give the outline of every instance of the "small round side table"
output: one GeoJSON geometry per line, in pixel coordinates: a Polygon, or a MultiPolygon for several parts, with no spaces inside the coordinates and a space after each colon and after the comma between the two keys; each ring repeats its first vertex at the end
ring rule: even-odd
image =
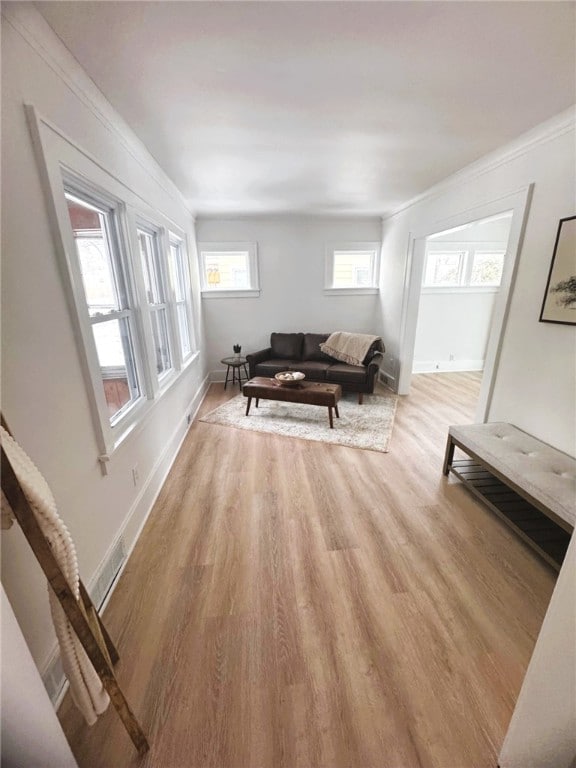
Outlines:
{"type": "Polygon", "coordinates": [[[237,382],[240,390],[242,386],[242,374],[244,374],[245,381],[249,380],[248,370],[246,369],[247,359],[243,357],[232,356],[221,359],[221,363],[226,365],[227,367],[224,389],[226,389],[229,379],[230,371],[232,368],[232,375],[231,382],[232,386],[237,382]]]}

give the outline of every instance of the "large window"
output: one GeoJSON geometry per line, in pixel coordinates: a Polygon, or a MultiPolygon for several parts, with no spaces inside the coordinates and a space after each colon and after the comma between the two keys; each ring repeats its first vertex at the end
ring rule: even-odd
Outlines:
{"type": "MultiPolygon", "coordinates": [[[[89,404],[103,473],[113,452],[178,378],[185,367],[197,358],[193,321],[191,286],[185,234],[174,221],[145,201],[144,190],[134,191],[56,129],[29,106],[27,111],[46,185],[47,201],[54,225],[55,249],[61,263],[64,287],[71,312],[82,370],[86,381],[89,404]]],[[[166,199],[171,211],[186,221],[189,216],[166,199]]]]}
{"type": "Polygon", "coordinates": [[[423,287],[430,289],[495,289],[500,285],[504,266],[505,249],[501,247],[488,247],[484,244],[480,245],[470,244],[445,244],[435,243],[428,246],[424,271],[423,287]]]}
{"type": "Polygon", "coordinates": [[[199,250],[203,297],[240,296],[259,296],[259,286],[256,243],[200,243],[199,250]]]}
{"type": "Polygon", "coordinates": [[[65,173],[64,182],[66,204],[73,237],[76,257],[69,262],[75,299],[82,326],[87,320],[92,335],[85,339],[85,351],[94,389],[96,409],[102,422],[102,440],[107,455],[134,423],[141,408],[160,394],[194,355],[194,339],[192,321],[189,267],[183,238],[156,224],[149,223],[135,211],[127,212],[127,205],[85,181],[65,173]],[[131,258],[130,243],[135,251],[131,258]]]}
{"type": "Polygon", "coordinates": [[[378,291],[379,265],[379,243],[349,243],[345,244],[328,246],[326,252],[326,268],[325,291],[329,293],[374,293],[378,291]]]}
{"type": "Polygon", "coordinates": [[[134,420],[138,407],[153,399],[166,388],[185,364],[192,359],[194,350],[189,267],[183,238],[155,223],[150,223],[123,203],[87,182],[65,174],[64,183],[68,214],[74,240],[76,258],[70,265],[76,303],[81,316],[87,316],[92,338],[85,341],[87,357],[94,387],[97,409],[102,421],[102,432],[107,454],[134,420]],[[137,252],[130,258],[130,243],[137,252]]]}
{"type": "Polygon", "coordinates": [[[68,188],[65,193],[76,249],[86,304],[99,366],[103,390],[110,422],[113,426],[138,401],[143,394],[136,356],[137,332],[134,322],[133,305],[126,260],[122,252],[118,235],[117,212],[113,206],[91,200],[68,188]]]}

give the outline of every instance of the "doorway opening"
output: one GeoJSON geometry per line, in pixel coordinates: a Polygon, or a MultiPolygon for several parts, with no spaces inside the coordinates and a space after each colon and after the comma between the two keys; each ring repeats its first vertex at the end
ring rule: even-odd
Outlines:
{"type": "Polygon", "coordinates": [[[406,269],[406,289],[403,303],[398,394],[409,394],[413,369],[424,371],[457,370],[458,366],[482,369],[475,421],[480,423],[488,421],[519,255],[534,185],[528,185],[520,190],[433,224],[424,225],[421,231],[411,234],[406,269]],[[473,333],[473,304],[489,304],[482,312],[490,318],[488,331],[473,333]],[[442,317],[447,313],[445,295],[454,298],[459,294],[457,314],[442,317]],[[423,287],[433,291],[425,294],[427,306],[423,306],[418,352],[416,346],[423,287]],[[461,347],[456,352],[457,337],[449,335],[446,328],[460,332],[461,347]],[[463,345],[476,335],[476,352],[463,345]],[[441,346],[444,334],[451,340],[451,349],[441,346]],[[436,345],[431,352],[421,352],[430,346],[432,340],[436,345]],[[491,293],[491,300],[483,295],[491,293]],[[488,285],[499,281],[499,285],[488,285]]]}
{"type": "Polygon", "coordinates": [[[462,379],[479,395],[495,303],[500,290],[511,227],[512,210],[430,235],[425,239],[424,266],[420,291],[412,373],[467,373],[462,379]]]}

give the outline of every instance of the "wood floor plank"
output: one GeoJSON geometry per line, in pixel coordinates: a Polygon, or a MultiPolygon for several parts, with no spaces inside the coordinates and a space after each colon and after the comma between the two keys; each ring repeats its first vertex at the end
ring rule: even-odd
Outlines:
{"type": "MultiPolygon", "coordinates": [[[[120,650],[119,680],[151,740],[151,753],[139,760],[114,713],[108,711],[91,730],[86,727],[67,696],[58,714],[81,768],[478,768],[493,768],[555,582],[555,572],[454,478],[441,475],[448,424],[473,422],[480,375],[462,373],[415,375],[411,395],[400,399],[389,454],[233,429],[196,421],[192,426],[103,617],[120,650]]],[[[237,393],[213,384],[200,410],[206,413],[237,393]]]]}

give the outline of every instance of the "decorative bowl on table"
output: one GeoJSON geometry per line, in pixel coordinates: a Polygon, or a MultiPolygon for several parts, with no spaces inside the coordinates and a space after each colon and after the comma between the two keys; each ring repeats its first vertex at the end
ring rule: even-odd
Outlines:
{"type": "Polygon", "coordinates": [[[305,374],[301,372],[293,371],[286,371],[277,373],[274,378],[280,385],[285,386],[298,386],[305,378],[305,374]]]}

